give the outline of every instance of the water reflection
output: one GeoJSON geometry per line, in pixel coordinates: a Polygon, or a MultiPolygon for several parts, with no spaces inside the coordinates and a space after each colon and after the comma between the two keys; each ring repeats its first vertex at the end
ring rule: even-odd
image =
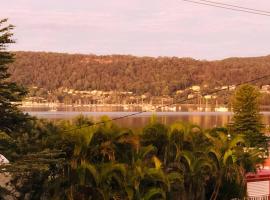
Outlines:
{"type": "MultiPolygon", "coordinates": [[[[139,115],[133,116],[128,118],[117,120],[116,123],[123,127],[141,128],[147,124],[153,114],[157,115],[157,120],[165,124],[171,124],[176,121],[184,121],[196,124],[204,128],[210,128],[218,126],[223,126],[229,123],[232,117],[232,112],[215,112],[213,107],[210,112],[197,111],[197,105],[192,105],[186,104],[184,105],[176,105],[176,112],[161,112],[157,110],[157,112],[146,112],[139,115]]],[[[129,110],[124,110],[125,106],[121,105],[109,106],[92,105],[90,106],[58,106],[54,107],[50,106],[39,107],[41,106],[31,107],[22,107],[21,109],[25,112],[27,112],[34,116],[36,116],[39,118],[46,118],[51,120],[70,119],[70,120],[79,115],[82,114],[91,118],[95,121],[99,120],[101,116],[108,116],[111,118],[115,118],[120,117],[131,114],[135,112],[142,111],[144,107],[136,106],[129,106],[129,110]]],[[[262,107],[263,113],[263,120],[266,125],[270,124],[270,107],[262,107]]]]}
{"type": "MultiPolygon", "coordinates": [[[[231,120],[232,116],[232,112],[157,112],[155,113],[151,112],[147,112],[139,115],[126,118],[115,121],[118,124],[123,127],[127,127],[138,128],[145,126],[149,121],[152,115],[155,114],[158,120],[159,121],[165,124],[171,124],[177,121],[184,121],[196,124],[204,128],[210,128],[218,126],[223,126],[227,124],[231,120]]],[[[37,112],[29,112],[30,114],[39,118],[46,118],[51,120],[68,119],[72,119],[77,116],[81,114],[87,116],[91,118],[95,121],[99,120],[101,116],[108,116],[113,119],[119,117],[132,114],[132,112],[72,112],[67,112],[61,111],[54,112],[42,111],[37,112]]],[[[270,112],[264,112],[263,117],[264,123],[268,125],[270,122],[270,112]]]]}

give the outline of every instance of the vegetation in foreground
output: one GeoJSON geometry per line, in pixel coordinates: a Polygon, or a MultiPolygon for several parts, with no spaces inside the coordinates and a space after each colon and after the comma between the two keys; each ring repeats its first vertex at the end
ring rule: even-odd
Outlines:
{"type": "Polygon", "coordinates": [[[5,199],[38,200],[87,200],[91,199],[106,200],[126,199],[131,200],[170,199],[189,200],[245,198],[246,194],[245,174],[249,172],[255,172],[261,163],[263,163],[267,148],[267,139],[263,134],[263,128],[258,110],[258,97],[256,89],[249,85],[244,85],[237,90],[233,100],[235,115],[233,122],[226,128],[216,128],[208,130],[203,130],[195,125],[177,122],[169,126],[159,123],[154,117],[140,133],[118,127],[106,118],[100,119],[104,122],[96,126],[90,119],[80,116],[74,122],[64,121],[57,124],[31,118],[18,110],[16,104],[12,103],[20,100],[25,93],[25,89],[8,80],[7,65],[13,61],[12,55],[5,50],[7,44],[13,43],[11,31],[13,26],[1,27],[8,20],[0,20],[0,101],[1,122],[0,129],[0,151],[11,163],[0,166],[1,174],[10,179],[8,185],[0,185],[0,198],[5,199]]]}
{"type": "MultiPolygon", "coordinates": [[[[153,118],[140,134],[128,129],[123,129],[110,122],[99,125],[81,128],[92,123],[90,120],[81,116],[76,119],[73,123],[64,121],[57,125],[46,122],[35,121],[33,131],[26,133],[16,139],[13,147],[7,149],[13,153],[19,155],[9,167],[5,166],[12,174],[13,178],[11,185],[18,199],[67,199],[71,200],[106,199],[178,199],[185,200],[242,198],[246,195],[245,174],[249,172],[255,172],[259,164],[263,162],[265,152],[257,148],[250,149],[243,135],[229,133],[226,128],[217,128],[205,131],[195,125],[177,122],[169,126],[159,123],[153,118]]],[[[11,145],[7,140],[2,139],[1,144],[11,145]]],[[[107,117],[101,120],[107,121],[107,117]]],[[[12,156],[8,158],[12,161],[12,156]]]]}

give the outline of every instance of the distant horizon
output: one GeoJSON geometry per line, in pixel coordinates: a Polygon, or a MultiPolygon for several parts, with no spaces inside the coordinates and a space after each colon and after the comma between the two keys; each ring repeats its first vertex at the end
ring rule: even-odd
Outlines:
{"type": "Polygon", "coordinates": [[[41,51],[23,50],[10,50],[10,52],[14,53],[18,52],[33,53],[51,53],[60,54],[75,55],[79,55],[92,56],[90,55],[97,56],[130,56],[140,58],[146,57],[149,58],[177,58],[182,59],[187,58],[196,60],[201,61],[219,61],[234,58],[255,58],[266,57],[270,56],[270,51],[269,54],[254,56],[234,56],[226,57],[218,59],[201,59],[192,57],[182,56],[155,56],[143,55],[125,54],[114,53],[112,54],[105,54],[87,53],[66,52],[48,51],[41,51]]]}

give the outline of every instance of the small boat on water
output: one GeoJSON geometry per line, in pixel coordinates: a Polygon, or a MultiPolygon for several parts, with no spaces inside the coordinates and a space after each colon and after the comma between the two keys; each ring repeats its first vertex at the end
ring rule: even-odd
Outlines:
{"type": "Polygon", "coordinates": [[[171,106],[173,107],[169,107],[169,111],[176,111],[177,110],[176,106],[171,106]]]}
{"type": "Polygon", "coordinates": [[[204,110],[203,107],[199,106],[197,108],[198,111],[203,111],[204,110]]]}
{"type": "Polygon", "coordinates": [[[124,105],[123,108],[126,112],[127,111],[129,110],[129,106],[128,105],[124,105]]]}
{"type": "Polygon", "coordinates": [[[216,107],[215,110],[217,112],[228,112],[228,108],[226,107],[216,107]]]}

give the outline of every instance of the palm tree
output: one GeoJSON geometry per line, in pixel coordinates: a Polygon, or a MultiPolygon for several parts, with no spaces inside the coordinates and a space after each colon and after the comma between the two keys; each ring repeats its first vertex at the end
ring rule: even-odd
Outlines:
{"type": "Polygon", "coordinates": [[[75,169],[72,178],[72,182],[71,186],[67,189],[66,193],[69,200],[78,199],[86,200],[91,199],[99,199],[103,200],[118,199],[126,199],[128,195],[127,194],[125,183],[126,183],[126,167],[124,164],[114,163],[107,163],[96,165],[89,163],[88,161],[82,160],[80,165],[75,169]]]}
{"type": "Polygon", "coordinates": [[[69,165],[65,175],[68,177],[68,186],[65,192],[69,200],[78,199],[89,199],[90,197],[96,199],[115,199],[119,198],[122,199],[128,194],[125,192],[126,164],[117,163],[115,158],[117,143],[121,144],[125,143],[133,143],[131,137],[128,133],[119,131],[117,127],[106,124],[102,126],[93,126],[77,130],[68,134],[68,136],[74,143],[74,148],[69,165]]]}
{"type": "Polygon", "coordinates": [[[186,193],[183,198],[190,199],[202,199],[204,196],[204,188],[209,177],[209,171],[213,168],[211,160],[209,160],[205,151],[205,146],[206,142],[204,141],[206,138],[201,128],[195,125],[181,122],[177,122],[172,125],[168,128],[162,124],[157,123],[156,121],[152,121],[149,125],[145,127],[142,137],[142,143],[145,145],[152,145],[158,150],[157,154],[158,158],[162,160],[162,162],[164,169],[167,173],[174,173],[182,177],[182,181],[184,181],[184,185],[178,185],[181,187],[174,190],[179,193],[186,193]]]}
{"type": "MultiPolygon", "coordinates": [[[[130,195],[127,185],[127,173],[128,165],[133,164],[135,159],[134,156],[138,153],[140,145],[139,137],[134,135],[132,131],[125,129],[121,129],[109,122],[103,124],[80,129],[76,129],[77,125],[73,127],[75,131],[70,133],[62,137],[69,138],[73,143],[73,152],[71,156],[70,162],[65,173],[68,178],[68,186],[65,192],[69,199],[89,199],[90,197],[96,199],[127,199],[130,195]]],[[[108,121],[105,117],[103,120],[108,121]]],[[[66,125],[65,129],[70,125],[66,125]]],[[[80,126],[84,126],[82,123],[80,126]]]]}
{"type": "Polygon", "coordinates": [[[215,180],[214,187],[210,200],[214,200],[217,199],[224,180],[236,182],[240,187],[244,187],[245,185],[244,179],[245,175],[245,170],[239,162],[239,158],[237,156],[239,152],[243,153],[243,148],[240,144],[246,143],[242,135],[238,135],[232,138],[228,137],[227,133],[221,132],[215,133],[215,136],[213,136],[213,132],[211,133],[206,133],[207,138],[208,138],[212,145],[208,148],[208,154],[214,164],[216,168],[214,175],[215,180]]]}
{"type": "Polygon", "coordinates": [[[211,162],[208,158],[205,152],[205,147],[206,145],[204,133],[200,127],[192,124],[181,122],[176,122],[170,126],[169,135],[169,143],[167,153],[167,166],[177,171],[183,175],[184,181],[184,190],[182,193],[182,199],[203,199],[205,194],[205,187],[206,183],[209,178],[209,171],[214,170],[211,162]]]}
{"type": "Polygon", "coordinates": [[[204,199],[205,195],[205,190],[206,184],[210,177],[211,172],[214,171],[214,167],[209,159],[204,152],[197,152],[183,151],[180,159],[182,164],[184,177],[185,191],[185,199],[191,200],[195,200],[204,199]]]}
{"type": "Polygon", "coordinates": [[[155,157],[156,149],[154,146],[148,145],[150,146],[142,147],[135,156],[133,165],[129,167],[129,172],[128,185],[130,189],[130,193],[132,197],[131,199],[139,200],[142,199],[147,200],[159,198],[163,199],[167,199],[170,194],[172,190],[172,185],[178,183],[181,187],[182,183],[182,175],[174,171],[166,172],[166,168],[156,155],[155,157]]]}
{"type": "Polygon", "coordinates": [[[175,123],[171,125],[168,134],[168,138],[169,144],[167,148],[166,156],[169,163],[170,162],[179,161],[179,158],[184,150],[187,151],[194,151],[198,150],[203,149],[205,145],[205,140],[204,142],[205,137],[203,132],[201,128],[198,126],[193,124],[181,122],[175,122],[175,123]]]}

